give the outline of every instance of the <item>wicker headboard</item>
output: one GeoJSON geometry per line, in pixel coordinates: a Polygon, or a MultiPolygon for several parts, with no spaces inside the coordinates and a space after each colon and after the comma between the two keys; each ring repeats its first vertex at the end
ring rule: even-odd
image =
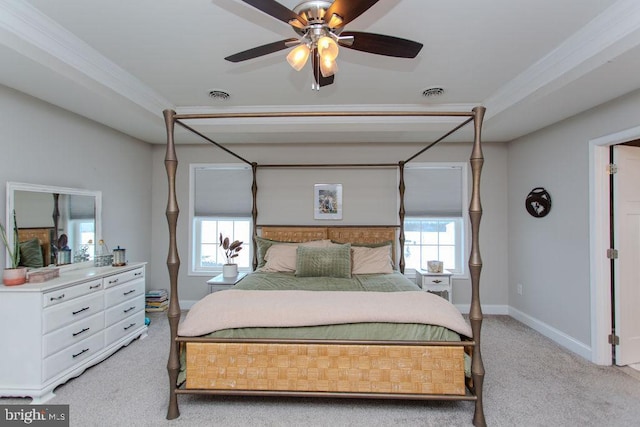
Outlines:
{"type": "Polygon", "coordinates": [[[397,231],[397,227],[389,226],[349,226],[333,227],[329,226],[325,227],[309,226],[259,226],[258,229],[261,230],[261,237],[272,240],[287,242],[304,242],[314,240],[329,239],[338,243],[371,244],[391,241],[392,245],[392,259],[395,267],[397,255],[396,251],[397,231]]]}

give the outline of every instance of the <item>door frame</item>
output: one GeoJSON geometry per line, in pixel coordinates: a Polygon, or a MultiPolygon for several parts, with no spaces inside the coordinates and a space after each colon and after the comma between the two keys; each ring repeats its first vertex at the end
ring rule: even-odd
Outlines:
{"type": "Polygon", "coordinates": [[[601,365],[612,365],[612,355],[611,346],[608,342],[608,336],[611,332],[611,315],[612,311],[610,261],[605,255],[610,243],[610,225],[609,220],[610,210],[610,202],[609,175],[606,168],[609,163],[609,146],[626,142],[640,138],[640,126],[629,129],[602,136],[589,141],[589,196],[590,250],[590,283],[591,315],[591,342],[592,362],[601,365]]]}

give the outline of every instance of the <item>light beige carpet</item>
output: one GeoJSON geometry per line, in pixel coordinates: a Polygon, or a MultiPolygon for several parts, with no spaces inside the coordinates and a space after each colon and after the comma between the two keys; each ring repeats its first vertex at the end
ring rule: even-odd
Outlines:
{"type": "MultiPolygon", "coordinates": [[[[70,404],[71,426],[378,426],[471,426],[473,402],[442,402],[235,397],[179,396],[181,416],[174,421],[167,421],[168,382],[166,368],[169,339],[168,323],[163,314],[153,313],[148,338],[134,342],[80,376],[57,388],[50,404],[70,404]]],[[[507,316],[487,316],[483,326],[482,347],[486,372],[484,396],[487,423],[492,426],[639,426],[640,414],[640,381],[619,368],[597,366],[565,350],[536,332],[507,316]]],[[[3,398],[0,404],[27,403],[28,399],[3,398]]]]}

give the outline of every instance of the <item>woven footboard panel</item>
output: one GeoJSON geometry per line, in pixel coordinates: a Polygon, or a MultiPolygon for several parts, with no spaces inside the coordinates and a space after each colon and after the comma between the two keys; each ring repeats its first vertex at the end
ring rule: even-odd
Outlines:
{"type": "Polygon", "coordinates": [[[283,391],[425,394],[465,395],[463,347],[457,346],[348,345],[336,344],[203,343],[187,343],[186,370],[187,374],[186,389],[283,391]]]}

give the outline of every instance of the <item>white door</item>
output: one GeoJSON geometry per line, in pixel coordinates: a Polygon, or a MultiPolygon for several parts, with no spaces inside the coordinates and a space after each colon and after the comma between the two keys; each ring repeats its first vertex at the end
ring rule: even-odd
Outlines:
{"type": "Polygon", "coordinates": [[[614,237],[615,247],[618,251],[618,259],[614,263],[615,334],[619,337],[619,343],[616,347],[616,364],[621,366],[631,364],[640,363],[640,148],[619,145],[614,147],[614,162],[618,167],[618,172],[614,175],[614,237]]]}

